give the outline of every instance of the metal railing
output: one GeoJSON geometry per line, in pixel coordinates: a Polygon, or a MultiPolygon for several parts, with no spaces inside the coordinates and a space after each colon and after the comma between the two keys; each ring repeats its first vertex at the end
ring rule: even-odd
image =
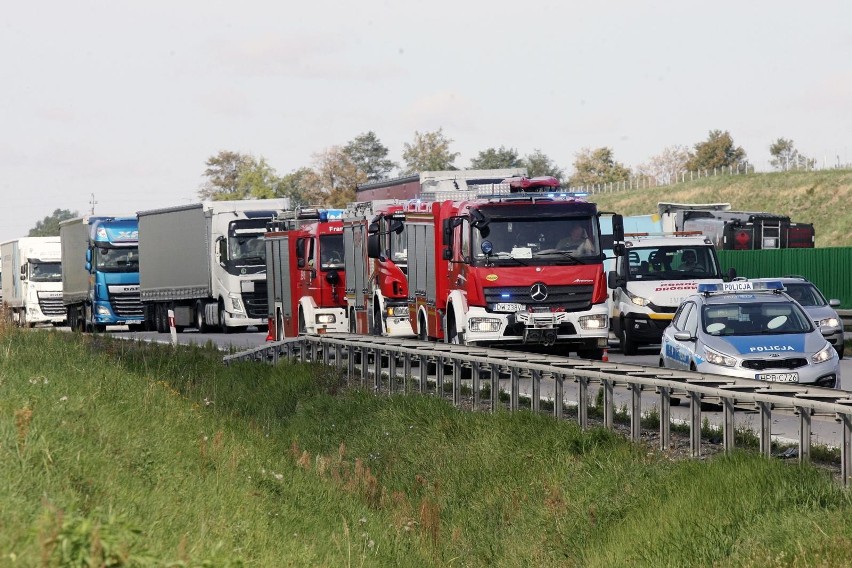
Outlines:
{"type": "Polygon", "coordinates": [[[390,338],[340,334],[332,336],[305,336],[274,342],[225,357],[223,362],[254,361],[276,364],[281,360],[322,362],[345,370],[347,380],[380,391],[444,395],[449,389],[454,406],[462,407],[462,387],[471,384],[473,410],[480,409],[488,403],[492,412],[502,404],[500,382],[508,382],[508,409],[513,412],[520,408],[520,383],[522,378],[531,381],[529,403],[532,411],[541,412],[542,382],[550,382],[554,393],[552,415],[559,420],[564,417],[565,384],[577,383],[577,421],[581,428],[589,428],[589,387],[597,384],[603,392],[603,425],[612,430],[615,425],[615,389],[625,389],[630,392],[630,436],[635,442],[641,438],[642,393],[652,391],[658,395],[660,449],[668,450],[671,443],[671,399],[685,397],[690,401],[689,435],[691,456],[701,455],[702,401],[717,404],[722,408],[722,443],[725,451],[732,451],[735,441],[735,413],[741,412],[759,413],[759,452],[768,458],[771,454],[771,426],[773,412],[799,416],[799,462],[809,461],[811,453],[811,425],[814,416],[830,416],[842,425],[841,476],[844,486],[852,484],[852,392],[787,383],[773,383],[715,375],[616,363],[601,362],[550,355],[390,338]],[[483,382],[488,383],[489,401],[482,401],[483,382]]]}

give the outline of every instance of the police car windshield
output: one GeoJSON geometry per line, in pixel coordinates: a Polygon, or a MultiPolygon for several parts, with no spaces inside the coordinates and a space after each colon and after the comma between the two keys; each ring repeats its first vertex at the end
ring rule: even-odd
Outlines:
{"type": "Polygon", "coordinates": [[[702,312],[702,324],[704,332],[713,336],[741,336],[754,335],[801,334],[813,331],[812,323],[800,307],[790,302],[751,302],[740,304],[731,303],[704,305],[702,312]]]}
{"type": "Polygon", "coordinates": [[[722,278],[713,248],[709,246],[659,246],[655,247],[629,247],[625,256],[627,280],[636,281],[681,280],[693,280],[697,278],[722,278]]]}

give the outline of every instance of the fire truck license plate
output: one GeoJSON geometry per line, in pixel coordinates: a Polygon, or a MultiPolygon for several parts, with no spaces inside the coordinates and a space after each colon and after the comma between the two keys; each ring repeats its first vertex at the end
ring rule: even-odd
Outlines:
{"type": "Polygon", "coordinates": [[[799,378],[797,373],[762,373],[756,375],[756,379],[759,380],[774,382],[798,382],[799,378]]]}
{"type": "Polygon", "coordinates": [[[496,303],[494,307],[494,311],[501,312],[516,312],[525,310],[526,308],[525,304],[515,303],[504,302],[500,303],[496,303]]]}

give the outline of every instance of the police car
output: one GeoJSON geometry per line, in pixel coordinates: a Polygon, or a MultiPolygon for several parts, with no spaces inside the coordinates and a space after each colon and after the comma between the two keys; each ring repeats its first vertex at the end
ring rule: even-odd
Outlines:
{"type": "Polygon", "coordinates": [[[802,307],[785,293],[783,284],[778,281],[755,282],[734,281],[720,284],[699,284],[697,293],[684,300],[663,335],[660,357],[660,367],[688,370],[767,381],[809,384],[824,387],[840,387],[840,367],[838,354],[822,334],[831,332],[830,328],[818,328],[802,307]]]}

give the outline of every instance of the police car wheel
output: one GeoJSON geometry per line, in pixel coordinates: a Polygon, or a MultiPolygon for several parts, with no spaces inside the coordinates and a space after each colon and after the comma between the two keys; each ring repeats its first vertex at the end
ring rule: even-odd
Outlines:
{"type": "Polygon", "coordinates": [[[843,360],[845,348],[845,343],[841,342],[835,349],[837,350],[838,358],[843,360]]]}

